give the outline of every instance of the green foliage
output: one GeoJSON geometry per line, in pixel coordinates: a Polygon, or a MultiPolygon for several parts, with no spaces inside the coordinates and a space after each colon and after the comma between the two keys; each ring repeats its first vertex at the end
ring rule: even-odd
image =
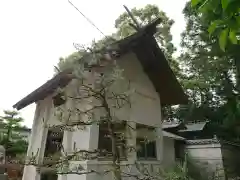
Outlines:
{"type": "Polygon", "coordinates": [[[162,176],[164,180],[195,180],[193,179],[188,175],[188,171],[187,167],[186,167],[180,163],[176,163],[176,165],[172,168],[168,168],[163,171],[162,170],[161,176],[162,176]]]}
{"type": "Polygon", "coordinates": [[[211,36],[213,33],[220,24],[221,26],[222,20],[216,20],[212,22],[211,23],[209,27],[208,26],[208,31],[211,36]]]}
{"type": "Polygon", "coordinates": [[[227,43],[227,39],[229,31],[229,29],[227,28],[225,29],[223,29],[220,34],[219,41],[220,48],[224,51],[225,51],[225,48],[227,43]]]}
{"type": "Polygon", "coordinates": [[[0,117],[1,128],[7,130],[7,137],[9,141],[10,136],[11,138],[12,132],[13,130],[21,126],[21,124],[19,123],[23,122],[23,119],[20,117],[18,117],[19,113],[17,111],[13,111],[5,110],[4,113],[5,115],[0,117]]]}
{"type": "Polygon", "coordinates": [[[58,73],[58,70],[59,70],[62,71],[73,68],[77,63],[78,60],[83,56],[85,52],[84,53],[84,49],[81,49],[77,52],[75,52],[68,56],[69,57],[63,58],[61,57],[59,60],[58,65],[57,63],[57,68],[59,69],[54,71],[56,72],[54,73],[58,73]]]}
{"type": "Polygon", "coordinates": [[[209,165],[206,163],[197,161],[190,157],[189,155],[185,154],[185,157],[184,162],[176,162],[176,164],[170,168],[165,168],[161,170],[159,176],[162,178],[160,179],[169,180],[213,180],[222,179],[223,177],[222,171],[218,169],[214,172],[209,171],[209,165]]]}
{"type": "Polygon", "coordinates": [[[13,111],[5,110],[4,113],[5,115],[0,117],[0,126],[3,136],[1,137],[0,144],[4,145],[4,146],[6,150],[6,155],[13,156],[14,156],[19,153],[25,153],[27,150],[27,146],[28,148],[27,142],[24,140],[23,140],[21,136],[14,133],[15,132],[20,129],[21,129],[21,122],[23,122],[23,120],[20,116],[19,118],[19,114],[17,111],[13,111]],[[5,129],[5,133],[4,131],[5,129]]]}
{"type": "Polygon", "coordinates": [[[233,44],[237,44],[238,42],[236,36],[237,38],[236,31],[235,30],[231,30],[229,33],[229,38],[233,44]]]}
{"type": "Polygon", "coordinates": [[[15,141],[10,141],[10,143],[9,143],[7,151],[8,151],[8,155],[12,157],[17,156],[15,155],[25,154],[27,151],[28,146],[28,142],[24,140],[20,139],[15,141]]]}
{"type": "Polygon", "coordinates": [[[238,0],[191,0],[192,7],[197,10],[199,14],[204,17],[211,17],[211,22],[209,25],[209,33],[212,34],[215,32],[217,33],[215,34],[219,34],[219,44],[222,50],[225,51],[228,39],[234,44],[235,44],[239,43],[240,23],[240,1],[238,0]],[[226,33],[228,32],[226,31],[230,32],[232,33],[226,33]]]}
{"type": "MultiPolygon", "coordinates": [[[[174,68],[178,68],[178,64],[175,58],[174,60],[172,56],[176,49],[172,42],[172,36],[170,32],[170,30],[174,22],[173,20],[167,17],[165,12],[161,11],[156,5],[151,5],[149,4],[144,7],[139,9],[135,8],[131,9],[131,12],[134,18],[137,20],[141,27],[146,25],[159,18],[163,21],[162,22],[157,28],[157,31],[155,37],[157,41],[161,47],[165,55],[174,68]]],[[[136,30],[129,24],[134,24],[134,23],[131,18],[128,14],[129,13],[125,12],[118,17],[115,22],[115,27],[117,30],[117,34],[120,38],[124,38],[136,32],[136,30]]],[[[175,71],[178,72],[178,70],[175,71]]]]}
{"type": "Polygon", "coordinates": [[[235,36],[234,35],[229,28],[221,29],[218,28],[222,22],[210,14],[211,13],[203,15],[197,12],[192,8],[190,3],[187,3],[183,11],[187,24],[186,29],[182,35],[182,40],[181,44],[184,51],[179,58],[179,60],[184,68],[185,77],[183,77],[182,82],[186,93],[188,94],[190,102],[187,106],[181,106],[176,109],[175,117],[184,121],[193,121],[200,120],[204,121],[209,120],[211,124],[214,133],[221,137],[235,141],[239,141],[240,134],[238,122],[240,117],[239,108],[240,76],[239,52],[240,45],[228,43],[227,38],[229,35],[234,43],[234,39],[230,36],[235,36]],[[209,39],[209,32],[211,36],[209,39]],[[223,48],[226,51],[222,51],[223,48]]]}

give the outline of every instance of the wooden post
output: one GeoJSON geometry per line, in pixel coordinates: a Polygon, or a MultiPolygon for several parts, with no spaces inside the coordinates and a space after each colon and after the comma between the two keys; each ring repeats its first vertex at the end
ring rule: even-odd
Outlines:
{"type": "Polygon", "coordinates": [[[132,24],[129,25],[134,26],[137,31],[139,31],[141,28],[139,24],[130,11],[127,7],[128,6],[123,5],[125,9],[129,15],[131,19],[132,19],[136,26],[135,26],[132,24]]]}

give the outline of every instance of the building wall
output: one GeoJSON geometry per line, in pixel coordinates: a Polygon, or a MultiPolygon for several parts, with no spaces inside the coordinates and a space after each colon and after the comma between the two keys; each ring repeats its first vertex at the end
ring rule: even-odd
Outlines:
{"type": "MultiPolygon", "coordinates": [[[[144,173],[148,174],[151,176],[157,176],[157,172],[159,172],[159,168],[163,167],[162,166],[160,162],[156,161],[143,161],[139,162],[139,164],[138,168],[133,164],[128,164],[130,163],[126,161],[121,163],[121,171],[125,173],[122,174],[123,177],[121,178],[124,180],[131,180],[144,179],[145,176],[145,178],[147,177],[142,174],[144,173]],[[130,177],[125,177],[128,175],[130,175],[130,177]],[[137,176],[137,178],[134,178],[134,176],[137,176]]],[[[98,172],[106,172],[106,170],[111,169],[112,169],[111,162],[104,161],[102,162],[89,162],[88,165],[89,169],[93,169],[97,171],[98,172]]],[[[87,180],[113,180],[114,178],[114,176],[112,172],[108,172],[105,176],[100,176],[93,174],[89,175],[87,178],[87,180]]]]}
{"type": "Polygon", "coordinates": [[[240,173],[239,169],[240,165],[240,146],[238,144],[234,144],[230,142],[226,143],[221,142],[221,149],[223,158],[223,162],[226,176],[229,178],[233,178],[240,177],[240,173]]]}
{"type": "MultiPolygon", "coordinates": [[[[48,118],[49,118],[49,114],[51,107],[51,103],[49,103],[49,99],[47,98],[37,103],[35,113],[34,119],[32,127],[32,131],[30,139],[30,142],[28,147],[27,156],[31,156],[32,154],[36,156],[36,160],[37,162],[41,161],[43,152],[43,147],[44,149],[46,140],[44,139],[46,136],[47,130],[45,126],[48,118]]],[[[39,173],[37,173],[36,168],[37,167],[31,166],[26,166],[24,167],[23,180],[41,179],[39,173]]]]}
{"type": "MultiPolygon", "coordinates": [[[[123,73],[125,80],[117,82],[116,87],[113,84],[112,91],[117,92],[122,92],[130,90],[135,90],[136,92],[131,95],[131,107],[127,106],[127,105],[120,109],[121,110],[114,111],[115,116],[116,116],[120,119],[130,121],[132,127],[136,123],[142,124],[150,126],[156,127],[156,131],[152,132],[146,132],[143,130],[135,132],[134,130],[131,132],[130,143],[127,144],[131,145],[136,144],[136,137],[146,137],[150,139],[155,139],[157,148],[157,159],[149,162],[144,161],[138,162],[145,165],[148,170],[157,172],[157,170],[160,166],[162,158],[162,149],[163,147],[162,142],[161,115],[161,109],[159,96],[152,84],[148,78],[145,74],[135,54],[130,53],[117,60],[118,65],[120,69],[124,69],[123,73]],[[130,89],[129,86],[128,79],[130,83],[130,89]]],[[[128,156],[128,161],[124,162],[121,167],[122,171],[127,172],[133,174],[139,174],[140,173],[136,168],[134,164],[136,160],[136,152],[128,156]]],[[[89,169],[96,169],[96,171],[101,171],[105,170],[110,169],[109,162],[97,162],[96,164],[93,162],[89,162],[88,165],[89,169]]],[[[93,174],[86,177],[90,180],[101,179],[112,179],[112,173],[109,173],[105,176],[101,176],[93,174]]]]}
{"type": "Polygon", "coordinates": [[[174,141],[176,140],[167,137],[163,137],[163,155],[164,153],[163,160],[163,164],[165,167],[169,167],[175,163],[175,152],[174,141]]]}
{"type": "MultiPolygon", "coordinates": [[[[124,76],[126,80],[130,82],[130,90],[136,90],[131,96],[131,103],[132,107],[130,108],[126,106],[122,111],[118,111],[118,115],[124,119],[128,119],[137,123],[148,125],[150,126],[161,127],[161,113],[160,98],[153,85],[146,74],[145,74],[141,65],[139,61],[134,53],[130,53],[123,56],[119,59],[117,61],[121,69],[124,69],[124,76]]],[[[126,81],[122,81],[115,89],[127,89],[126,81]]]]}
{"type": "MultiPolygon", "coordinates": [[[[131,107],[127,106],[117,111],[112,109],[112,113],[117,117],[130,122],[133,126],[137,123],[143,124],[156,127],[155,139],[157,146],[157,157],[156,161],[151,163],[159,165],[162,157],[162,147],[163,149],[162,141],[161,118],[161,109],[159,97],[152,84],[143,70],[134,53],[130,53],[117,60],[118,64],[122,70],[124,68],[124,78],[130,80],[130,89],[136,91],[131,96],[131,107]]],[[[61,124],[56,115],[56,108],[53,107],[52,99],[52,95],[38,102],[37,105],[33,124],[31,138],[28,150],[28,155],[37,153],[37,162],[41,162],[43,159],[47,133],[47,125],[53,126],[51,125],[61,124]]],[[[65,150],[70,152],[74,149],[78,149],[93,150],[98,148],[98,125],[94,124],[83,130],[77,129],[72,132],[68,131],[64,131],[63,146],[65,150]]],[[[66,121],[68,114],[67,109],[76,107],[82,110],[86,110],[94,106],[89,101],[78,103],[74,100],[68,100],[62,107],[65,111],[64,116],[66,121]]],[[[83,180],[90,179],[104,179],[104,177],[95,174],[87,175],[80,175],[69,174],[67,175],[59,175],[59,179],[83,180]]],[[[24,170],[23,180],[39,180],[40,176],[35,167],[31,166],[26,166],[24,170]]],[[[79,91],[76,91],[79,83],[73,80],[65,89],[68,95],[78,96],[79,91]]],[[[127,87],[126,81],[120,81],[112,87],[113,92],[125,91],[127,87]]],[[[136,138],[137,134],[133,129],[131,137],[128,140],[128,144],[136,145],[136,138]]],[[[129,153],[128,163],[134,164],[136,157],[136,153],[129,153]]],[[[85,167],[93,168],[89,166],[94,166],[90,161],[76,162],[81,164],[85,167]]],[[[93,84],[94,78],[93,74],[90,72],[86,75],[89,77],[88,81],[93,84]]],[[[87,116],[79,116],[70,118],[77,119],[86,120],[87,116]]],[[[95,166],[99,166],[98,161],[95,166]]]]}
{"type": "Polygon", "coordinates": [[[20,131],[22,132],[18,132],[21,137],[22,135],[22,137],[25,141],[29,142],[31,133],[30,131],[20,131]]]}
{"type": "Polygon", "coordinates": [[[187,153],[190,160],[189,162],[194,164],[193,165],[197,168],[200,168],[197,170],[204,174],[204,176],[207,174],[211,176],[213,175],[213,174],[222,178],[219,179],[224,179],[225,177],[224,173],[222,156],[221,149],[221,145],[218,143],[213,143],[211,144],[206,144],[190,145],[186,145],[185,149],[187,153]]]}

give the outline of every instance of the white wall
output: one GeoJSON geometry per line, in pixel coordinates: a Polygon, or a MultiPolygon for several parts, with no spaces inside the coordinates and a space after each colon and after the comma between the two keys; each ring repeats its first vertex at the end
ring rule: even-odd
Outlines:
{"type": "Polygon", "coordinates": [[[26,131],[22,131],[17,133],[21,136],[22,136],[23,139],[28,142],[30,141],[30,138],[31,132],[29,131],[30,132],[26,131]]]}
{"type": "Polygon", "coordinates": [[[163,137],[163,164],[166,167],[168,167],[174,164],[175,162],[175,151],[174,142],[175,140],[171,138],[165,137],[163,137]]]}
{"type": "MultiPolygon", "coordinates": [[[[47,99],[46,100],[40,101],[38,102],[36,107],[34,119],[32,127],[32,131],[28,148],[27,155],[27,156],[31,157],[32,155],[36,156],[36,161],[39,162],[40,160],[40,156],[39,156],[42,152],[41,148],[44,148],[45,146],[44,139],[46,132],[46,128],[44,128],[44,125],[48,116],[48,107],[49,105],[47,99]]],[[[36,172],[36,168],[33,166],[25,166],[24,170],[23,179],[24,180],[32,180],[34,179],[39,180],[40,178],[39,174],[36,172]]]]}
{"type": "MultiPolygon", "coordinates": [[[[127,120],[146,125],[158,127],[161,127],[161,113],[160,98],[148,76],[144,73],[143,69],[139,61],[134,53],[129,53],[116,60],[121,69],[124,69],[124,75],[125,79],[130,81],[130,90],[136,90],[136,92],[132,94],[131,98],[131,102],[132,108],[126,107],[120,111],[116,114],[123,119],[127,119],[127,120]]],[[[127,84],[125,83],[128,81],[123,81],[122,83],[120,82],[116,89],[126,89],[127,84]]]]}
{"type": "MultiPolygon", "coordinates": [[[[140,167],[136,168],[135,164],[130,164],[129,162],[125,161],[123,162],[121,162],[121,172],[125,172],[123,173],[122,174],[122,179],[125,180],[135,180],[140,179],[147,176],[142,175],[144,174],[142,173],[148,173],[152,176],[156,176],[156,172],[159,172],[159,168],[161,167],[161,163],[156,161],[143,161],[139,162],[139,166],[140,167]],[[125,174],[124,173],[126,173],[132,175],[131,177],[123,177],[127,175],[125,174]],[[137,177],[136,179],[134,176],[135,174],[137,177]]],[[[103,161],[99,162],[89,161],[88,164],[88,168],[96,170],[98,172],[104,173],[105,172],[112,169],[111,162],[109,161],[103,161]]],[[[114,178],[112,171],[109,172],[105,174],[107,175],[102,176],[93,174],[87,176],[87,180],[113,180],[114,178]]]]}
{"type": "MultiPolygon", "coordinates": [[[[125,69],[123,73],[125,80],[117,82],[116,86],[112,86],[112,91],[117,92],[123,92],[128,90],[128,79],[130,82],[130,90],[136,90],[136,93],[131,94],[131,107],[126,105],[124,108],[112,111],[117,118],[129,121],[134,124],[135,123],[143,124],[149,126],[154,126],[157,130],[149,133],[141,131],[134,132],[133,129],[131,140],[129,141],[131,145],[136,143],[136,137],[142,136],[146,136],[152,139],[156,139],[157,151],[157,157],[156,161],[151,161],[147,162],[141,161],[141,163],[146,163],[150,172],[155,170],[160,166],[163,145],[162,144],[161,114],[161,109],[159,96],[150,80],[144,72],[135,54],[134,53],[130,53],[117,59],[117,63],[121,69],[125,69]]],[[[128,159],[128,161],[122,164],[122,171],[133,173],[137,173],[137,171],[133,164],[136,160],[136,151],[135,155],[131,154],[128,159]],[[125,164],[132,164],[131,168],[127,168],[125,164]]],[[[96,162],[88,162],[88,167],[91,169],[96,169],[97,171],[101,171],[109,169],[109,162],[96,162]],[[97,164],[100,163],[101,165],[97,164]]],[[[103,177],[101,176],[92,174],[87,176],[87,180],[94,180],[99,179],[103,180],[112,179],[111,173],[103,177]]]]}
{"type": "MultiPolygon", "coordinates": [[[[139,93],[134,93],[131,97],[131,108],[127,106],[120,110],[116,111],[112,110],[115,116],[121,119],[134,123],[134,122],[151,126],[155,126],[157,130],[156,136],[158,161],[156,163],[158,167],[162,154],[162,141],[161,118],[161,109],[159,97],[152,84],[143,70],[134,53],[129,54],[124,56],[117,60],[119,65],[124,71],[124,75],[125,79],[130,79],[131,89],[135,89],[139,93]]],[[[39,102],[38,101],[33,125],[31,138],[28,150],[28,154],[39,152],[38,157],[38,162],[42,161],[44,152],[47,133],[47,129],[45,125],[61,124],[54,114],[55,110],[52,103],[52,95],[39,102]]],[[[73,132],[65,131],[64,133],[63,145],[66,151],[72,151],[74,144],[77,149],[93,150],[98,147],[98,125],[92,125],[84,130],[78,130],[73,132]]],[[[73,100],[70,100],[61,107],[64,109],[73,108],[76,106],[82,110],[90,109],[93,105],[87,101],[80,104],[73,100]]],[[[39,180],[40,176],[36,171],[35,167],[27,166],[24,170],[23,180],[39,180]]],[[[101,179],[102,177],[95,175],[69,175],[65,176],[61,176],[58,178],[66,180],[68,179],[75,180],[84,179],[82,180],[91,179],[101,179]]],[[[80,92],[76,92],[78,84],[76,81],[72,81],[65,89],[68,94],[76,96],[80,92]]],[[[119,91],[126,89],[126,81],[122,81],[113,88],[113,90],[119,91]]],[[[88,117],[82,116],[72,116],[72,120],[80,119],[83,120],[88,117]]],[[[129,161],[133,163],[136,159],[136,155],[131,154],[129,161]]],[[[131,144],[136,143],[136,133],[132,133],[135,134],[132,140],[128,141],[131,144]]],[[[91,82],[94,78],[90,72],[89,75],[89,81],[91,82]]],[[[81,163],[85,166],[89,161],[81,161],[81,163]]],[[[65,117],[69,114],[65,111],[65,117]]]]}
{"type": "Polygon", "coordinates": [[[210,173],[218,171],[218,172],[223,179],[224,179],[223,163],[221,149],[221,145],[217,143],[211,143],[213,144],[208,144],[190,145],[186,145],[186,151],[192,161],[196,163],[197,166],[201,166],[199,167],[202,168],[203,172],[208,172],[210,173]]]}

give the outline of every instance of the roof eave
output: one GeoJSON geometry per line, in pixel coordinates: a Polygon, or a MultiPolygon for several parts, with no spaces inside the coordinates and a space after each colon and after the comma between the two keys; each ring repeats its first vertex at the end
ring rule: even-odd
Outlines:
{"type": "Polygon", "coordinates": [[[36,100],[41,100],[45,98],[46,94],[48,94],[53,93],[56,89],[60,87],[60,88],[65,86],[72,80],[72,76],[70,76],[70,75],[72,71],[71,70],[67,70],[58,74],[54,77],[48,81],[31,93],[13,105],[13,108],[15,108],[18,110],[19,110],[25,107],[34,102],[36,102],[36,100]]]}

